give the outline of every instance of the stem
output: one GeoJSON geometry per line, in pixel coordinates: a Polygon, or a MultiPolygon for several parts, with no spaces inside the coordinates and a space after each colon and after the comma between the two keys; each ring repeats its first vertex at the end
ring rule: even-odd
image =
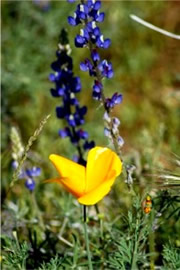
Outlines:
{"type": "MultiPolygon", "coordinates": [[[[155,268],[154,262],[155,258],[154,259],[155,245],[155,236],[153,230],[152,232],[152,228],[149,234],[149,250],[151,255],[150,256],[150,270],[154,270],[155,268]]],[[[151,224],[153,223],[154,218],[154,214],[152,211],[150,214],[151,224]]]]}
{"type": "Polygon", "coordinates": [[[102,245],[103,235],[103,221],[101,215],[100,217],[100,212],[98,206],[98,204],[95,204],[95,208],[97,216],[98,216],[100,227],[100,237],[99,238],[101,246],[102,245]]]}
{"type": "Polygon", "coordinates": [[[45,228],[41,212],[37,203],[36,198],[34,192],[31,192],[32,205],[35,212],[36,213],[39,220],[39,224],[42,230],[43,230],[44,232],[45,228]]]}
{"type": "Polygon", "coordinates": [[[95,206],[96,214],[99,215],[100,213],[98,206],[98,204],[93,205],[95,206]]]}
{"type": "MultiPolygon", "coordinates": [[[[79,154],[79,157],[81,161],[83,159],[83,155],[81,147],[79,142],[78,141],[77,147],[76,147],[79,154]]],[[[76,131],[75,127],[72,127],[72,132],[75,137],[76,135],[76,131]]]]}
{"type": "Polygon", "coordinates": [[[136,221],[135,236],[134,243],[133,258],[132,256],[131,270],[133,270],[137,269],[136,263],[137,259],[137,249],[139,241],[138,233],[139,221],[139,216],[138,214],[136,221]]]}
{"type": "Polygon", "coordinates": [[[90,251],[89,246],[89,242],[87,228],[87,220],[86,211],[86,207],[87,206],[83,205],[83,218],[84,228],[85,240],[87,253],[88,259],[89,270],[93,270],[93,268],[92,264],[90,251]]]}
{"type": "Polygon", "coordinates": [[[149,245],[150,255],[151,253],[150,258],[150,269],[152,270],[156,269],[153,267],[155,266],[154,263],[154,254],[153,253],[155,252],[154,243],[155,241],[154,234],[152,231],[149,235],[149,245]]]}
{"type": "Polygon", "coordinates": [[[134,248],[133,255],[131,267],[131,270],[135,270],[136,268],[136,261],[137,247],[137,238],[135,235],[135,239],[134,248]]]}

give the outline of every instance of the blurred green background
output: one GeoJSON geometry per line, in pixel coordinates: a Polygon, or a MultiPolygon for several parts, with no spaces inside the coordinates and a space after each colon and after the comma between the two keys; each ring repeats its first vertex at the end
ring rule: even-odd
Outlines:
{"type": "MultiPolygon", "coordinates": [[[[180,149],[179,140],[179,123],[180,115],[179,104],[180,98],[179,41],[162,35],[147,28],[131,20],[129,15],[134,14],[151,23],[173,33],[180,34],[180,3],[176,1],[104,1],[101,8],[106,14],[105,21],[99,25],[105,38],[110,37],[113,45],[107,50],[101,50],[101,56],[112,62],[115,74],[112,79],[104,81],[105,89],[105,94],[108,98],[115,92],[121,92],[123,96],[123,103],[115,108],[114,113],[121,121],[120,132],[125,142],[123,153],[124,160],[132,162],[137,166],[136,179],[139,184],[138,191],[140,192],[146,188],[145,182],[148,178],[145,173],[153,173],[160,168],[168,169],[172,157],[171,152],[178,155],[180,149]]],[[[56,153],[71,158],[76,153],[76,149],[70,144],[68,139],[59,139],[58,130],[64,126],[64,122],[56,118],[55,107],[60,104],[60,100],[53,98],[50,93],[52,83],[47,79],[51,70],[50,65],[55,59],[59,33],[64,27],[68,30],[74,64],[74,73],[82,78],[82,92],[77,95],[81,104],[89,106],[84,129],[88,131],[90,139],[95,140],[97,145],[109,146],[108,140],[104,137],[103,108],[91,98],[93,79],[79,69],[79,63],[89,56],[88,48],[80,49],[74,47],[74,37],[79,31],[78,27],[73,28],[67,24],[67,15],[73,15],[76,4],[69,4],[65,1],[50,1],[48,10],[43,10],[43,0],[40,5],[30,1],[2,1],[2,187],[3,193],[7,188],[12,178],[10,130],[12,126],[16,126],[20,131],[24,146],[42,119],[51,112],[51,116],[37,140],[32,147],[32,152],[38,154],[34,160],[43,170],[40,181],[57,174],[48,161],[49,154],[56,153]]],[[[66,212],[67,204],[70,200],[69,210],[76,216],[78,210],[73,200],[73,207],[68,194],[54,185],[39,185],[35,191],[39,205],[47,223],[55,214],[58,220],[62,220],[66,212]]],[[[108,214],[114,218],[122,211],[126,214],[132,201],[124,183],[117,181],[110,195],[104,202],[105,212],[113,206],[108,214]],[[108,198],[113,198],[112,202],[108,198]]],[[[10,199],[18,202],[18,207],[23,210],[22,216],[29,214],[27,205],[31,205],[27,195],[28,191],[24,191],[23,183],[19,181],[14,188],[10,199]]],[[[157,237],[160,245],[161,240],[166,241],[169,235],[178,231],[175,217],[169,225],[157,237]]],[[[73,216],[69,222],[73,222],[73,216]]]]}

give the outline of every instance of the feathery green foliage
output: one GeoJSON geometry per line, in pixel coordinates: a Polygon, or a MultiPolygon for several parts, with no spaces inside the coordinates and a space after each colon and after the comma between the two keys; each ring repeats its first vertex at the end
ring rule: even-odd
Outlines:
{"type": "Polygon", "coordinates": [[[116,228],[116,230],[112,231],[113,236],[112,240],[114,241],[115,246],[115,250],[109,256],[109,264],[108,262],[109,269],[120,269],[124,270],[129,269],[140,269],[144,267],[147,261],[147,258],[149,255],[146,249],[148,241],[148,236],[150,232],[151,228],[151,223],[149,218],[143,212],[141,208],[141,203],[139,198],[134,199],[133,209],[128,212],[128,216],[127,219],[125,218],[124,224],[126,228],[126,234],[123,234],[121,230],[116,228]]]}
{"type": "Polygon", "coordinates": [[[180,248],[177,248],[175,247],[170,243],[163,245],[163,250],[162,255],[163,257],[164,269],[180,269],[180,248]]]}
{"type": "Polygon", "coordinates": [[[28,256],[29,249],[29,245],[25,242],[24,242],[21,244],[14,240],[9,240],[8,242],[8,246],[4,247],[6,252],[3,259],[3,263],[5,266],[4,270],[5,269],[10,270],[10,269],[25,270],[26,268],[26,260],[28,256]]]}

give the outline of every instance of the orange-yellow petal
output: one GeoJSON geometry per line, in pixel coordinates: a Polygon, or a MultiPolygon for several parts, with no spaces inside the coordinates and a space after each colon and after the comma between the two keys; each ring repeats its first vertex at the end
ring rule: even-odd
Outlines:
{"type": "Polygon", "coordinates": [[[54,179],[50,179],[43,181],[46,183],[57,183],[64,186],[65,189],[73,195],[78,198],[83,195],[81,194],[83,193],[79,193],[79,191],[74,191],[71,186],[70,182],[68,178],[52,178],[54,179]]]}
{"type": "Polygon", "coordinates": [[[116,178],[116,171],[112,172],[111,173],[112,178],[102,183],[97,187],[93,190],[86,194],[82,196],[78,199],[79,203],[80,203],[84,205],[93,205],[97,203],[99,201],[106,195],[108,194],[116,178]]]}
{"type": "Polygon", "coordinates": [[[115,153],[111,150],[107,148],[101,147],[95,147],[89,151],[87,161],[86,176],[86,180],[85,193],[88,193],[98,187],[103,183],[106,181],[110,180],[112,176],[112,171],[114,174],[116,178],[121,172],[122,168],[122,163],[116,153],[115,153]]]}
{"type": "Polygon", "coordinates": [[[55,167],[58,171],[60,175],[60,177],[58,181],[55,182],[61,182],[71,193],[77,197],[81,196],[84,194],[85,188],[85,167],[74,162],[58,155],[51,154],[49,158],[55,167]]]}

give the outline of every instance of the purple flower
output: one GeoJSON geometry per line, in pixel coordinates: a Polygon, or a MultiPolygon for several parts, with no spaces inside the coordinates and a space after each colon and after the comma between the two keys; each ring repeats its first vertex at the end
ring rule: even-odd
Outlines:
{"type": "Polygon", "coordinates": [[[85,61],[80,63],[80,69],[83,71],[88,71],[89,70],[90,77],[91,76],[96,76],[96,72],[94,67],[91,62],[87,57],[85,60],[85,61]]]}
{"type": "Polygon", "coordinates": [[[79,137],[79,138],[83,139],[87,139],[88,137],[88,133],[85,131],[81,129],[80,130],[79,129],[77,133],[79,137]]]}
{"type": "Polygon", "coordinates": [[[77,99],[74,94],[75,93],[71,93],[70,96],[70,104],[73,105],[79,105],[79,103],[77,99]]]}
{"type": "MultiPolygon", "coordinates": [[[[95,25],[92,29],[91,39],[94,40],[94,39],[97,40],[101,35],[100,28],[99,27],[95,27],[95,25]],[[96,38],[96,39],[92,36],[94,35],[96,38]]],[[[93,25],[93,24],[92,23],[92,25],[93,25]]]]}
{"type": "Polygon", "coordinates": [[[98,93],[98,92],[93,91],[92,95],[95,100],[101,100],[101,92],[98,93]]]}
{"type": "Polygon", "coordinates": [[[71,16],[69,16],[68,19],[68,23],[73,26],[75,26],[79,23],[77,23],[75,18],[71,16]]]}
{"type": "Polygon", "coordinates": [[[106,101],[106,107],[107,109],[111,109],[116,105],[121,103],[122,101],[122,94],[114,93],[116,94],[113,94],[112,98],[107,98],[106,101]]]}
{"type": "Polygon", "coordinates": [[[89,69],[88,65],[86,64],[88,63],[82,62],[80,64],[80,69],[83,71],[88,71],[89,69]]]}
{"type": "Polygon", "coordinates": [[[111,40],[109,39],[105,39],[105,41],[103,35],[101,35],[101,36],[97,38],[96,45],[100,48],[104,48],[105,49],[109,48],[110,44],[111,44],[111,40]]]}
{"type": "Polygon", "coordinates": [[[71,135],[70,129],[67,127],[66,128],[59,130],[59,136],[63,138],[64,138],[71,135]]]}
{"type": "MultiPolygon", "coordinates": [[[[22,168],[19,175],[19,179],[24,179],[26,180],[25,183],[26,188],[30,190],[31,191],[33,191],[35,187],[35,184],[34,177],[38,177],[41,173],[41,169],[38,167],[33,166],[32,168],[26,168],[28,169],[22,168]]],[[[17,169],[18,165],[18,164],[17,160],[13,160],[12,165],[13,169],[17,169]]]]}
{"type": "Polygon", "coordinates": [[[95,146],[95,145],[94,141],[89,142],[87,141],[86,140],[83,146],[84,150],[89,150],[95,146]]]}
{"type": "Polygon", "coordinates": [[[114,74],[113,72],[112,65],[110,62],[108,64],[107,60],[103,60],[98,66],[99,72],[100,70],[103,77],[112,78],[114,74]]]}
{"type": "Polygon", "coordinates": [[[52,82],[54,82],[56,77],[54,73],[53,75],[52,72],[49,76],[49,80],[52,82]]]}
{"type": "Polygon", "coordinates": [[[27,181],[26,179],[25,184],[26,188],[30,190],[31,191],[33,191],[35,188],[35,182],[33,178],[27,178],[27,181]]]}
{"type": "Polygon", "coordinates": [[[31,169],[26,169],[26,172],[27,176],[32,177],[36,177],[40,175],[41,173],[41,169],[38,167],[34,167],[36,166],[32,167],[31,169]]]}
{"type": "Polygon", "coordinates": [[[99,27],[96,26],[96,22],[101,22],[103,21],[105,16],[104,12],[98,12],[101,7],[101,1],[96,1],[88,0],[86,3],[82,4],[78,4],[74,14],[74,16],[69,16],[68,19],[68,23],[73,26],[84,23],[85,24],[85,28],[80,30],[82,31],[81,32],[79,36],[78,34],[75,39],[75,46],[79,48],[81,48],[87,45],[87,44],[91,39],[91,42],[95,44],[99,47],[105,49],[109,47],[110,43],[110,39],[103,39],[103,36],[100,31],[99,27]]]}
{"type": "Polygon", "coordinates": [[[73,77],[70,83],[70,88],[72,92],[77,93],[81,91],[81,82],[79,77],[73,77]]]}
{"type": "Polygon", "coordinates": [[[101,93],[102,87],[103,89],[102,83],[98,82],[100,81],[95,80],[94,82],[93,89],[93,98],[97,100],[100,100],[101,98],[101,93]]]}
{"type": "Polygon", "coordinates": [[[99,13],[98,11],[94,16],[95,21],[98,22],[103,22],[105,17],[105,13],[103,12],[99,13]]]}
{"type": "Polygon", "coordinates": [[[77,7],[79,7],[79,15],[80,19],[85,20],[87,18],[89,9],[88,10],[88,6],[85,4],[81,4],[77,7]]]}
{"type": "Polygon", "coordinates": [[[93,90],[96,92],[101,92],[102,88],[103,88],[102,83],[96,80],[94,81],[93,90]]]}
{"type": "Polygon", "coordinates": [[[66,117],[66,118],[68,122],[69,125],[73,127],[77,126],[76,125],[76,122],[74,117],[75,116],[71,114],[66,117]]]}
{"type": "Polygon", "coordinates": [[[96,49],[93,49],[91,53],[91,57],[94,62],[101,60],[100,59],[100,57],[96,49]]]}
{"type": "Polygon", "coordinates": [[[88,42],[86,38],[80,35],[77,35],[75,39],[75,46],[79,48],[80,48],[84,47],[87,43],[88,42]]]}

